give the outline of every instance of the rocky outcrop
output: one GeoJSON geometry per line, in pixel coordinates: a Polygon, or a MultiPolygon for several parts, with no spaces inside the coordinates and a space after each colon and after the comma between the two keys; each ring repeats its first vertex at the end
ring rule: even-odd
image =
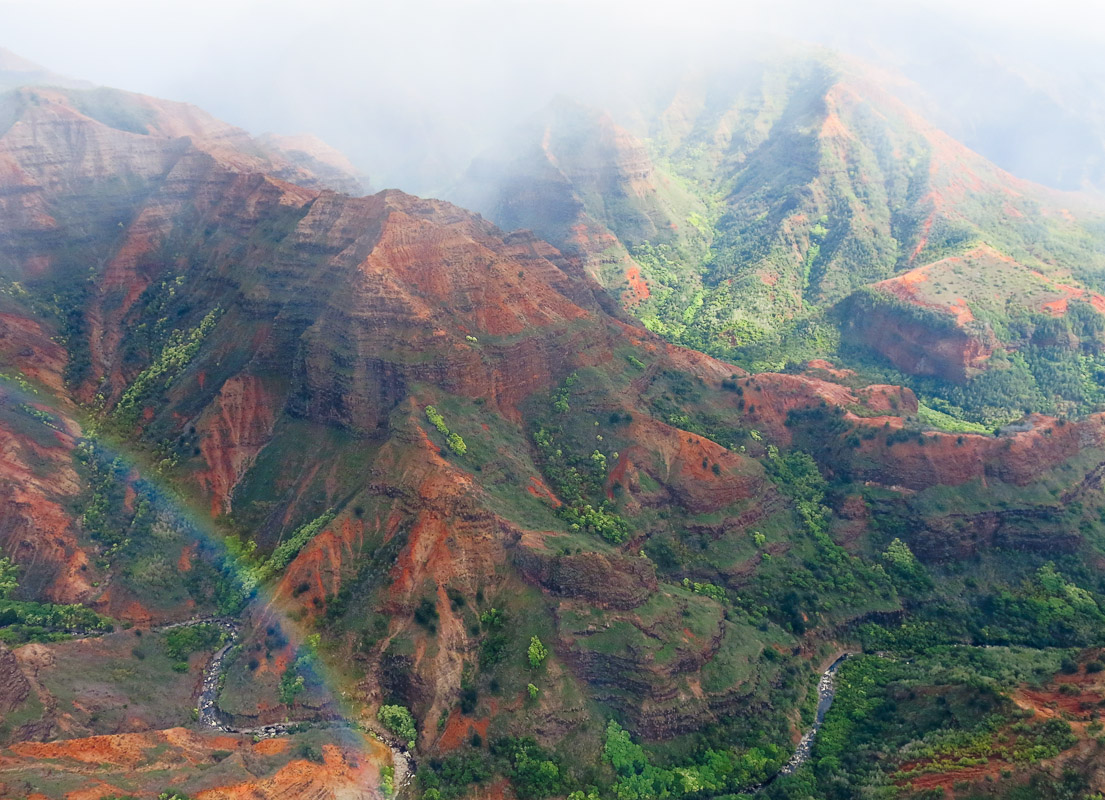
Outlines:
{"type": "Polygon", "coordinates": [[[774,441],[789,444],[798,430],[803,432],[807,446],[814,446],[827,469],[844,469],[853,479],[918,491],[939,485],[958,486],[973,481],[997,480],[1018,486],[1028,486],[1042,475],[1086,451],[1105,447],[1105,414],[1093,414],[1074,422],[1036,414],[997,436],[915,429],[905,433],[906,418],[918,413],[918,399],[908,387],[873,385],[856,389],[810,376],[767,373],[739,379],[741,407],[747,424],[769,433],[774,441]],[[840,447],[844,436],[851,437],[847,446],[840,447]]]}
{"type": "MultiPolygon", "coordinates": [[[[79,540],[79,526],[68,508],[82,488],[72,464],[73,436],[67,431],[41,427],[44,438],[35,438],[20,433],[14,426],[15,421],[0,415],[0,550],[21,566],[20,585],[26,596],[57,603],[74,603],[88,600],[94,594],[93,583],[99,576],[88,551],[79,540]]],[[[24,416],[26,412],[6,407],[5,413],[24,416]]],[[[0,397],[0,407],[12,403],[11,398],[0,397]]],[[[38,420],[27,420],[33,425],[40,425],[38,420]]]]}
{"type": "MultiPolygon", "coordinates": [[[[844,335],[849,341],[876,351],[905,373],[922,376],[935,376],[948,381],[962,383],[983,371],[997,344],[992,335],[975,333],[957,325],[950,316],[939,324],[932,324],[929,317],[918,316],[892,303],[851,307],[854,313],[848,313],[843,327],[844,335]]],[[[941,312],[929,312],[933,319],[941,312]]]]}
{"type": "Polygon", "coordinates": [[[940,485],[956,486],[975,480],[995,479],[1018,486],[1027,486],[1045,473],[1086,450],[1105,446],[1105,416],[1097,414],[1075,422],[1066,422],[1038,415],[1033,417],[1028,430],[994,437],[974,434],[924,433],[888,445],[885,435],[862,441],[859,450],[860,456],[853,461],[851,468],[856,478],[918,490],[940,485]]]}
{"type": "Polygon", "coordinates": [[[0,642],[0,724],[4,723],[4,716],[19,708],[27,699],[31,692],[31,684],[20,669],[14,654],[6,645],[0,642]]]}
{"type": "Polygon", "coordinates": [[[864,387],[856,391],[860,404],[870,411],[878,414],[903,417],[917,415],[919,406],[917,398],[913,391],[907,387],[877,384],[864,387]]]}
{"type": "Polygon", "coordinates": [[[196,425],[196,431],[200,439],[199,449],[209,468],[197,475],[201,486],[211,498],[213,515],[231,512],[231,492],[271,436],[276,412],[272,398],[265,390],[261,381],[252,375],[233,376],[224,383],[217,396],[196,425]]]}
{"type": "Polygon", "coordinates": [[[859,403],[859,398],[846,386],[810,376],[776,373],[760,373],[737,381],[740,392],[739,407],[749,427],[769,434],[773,441],[789,445],[792,435],[786,423],[791,412],[822,406],[845,408],[859,403]]]}
{"type": "Polygon", "coordinates": [[[593,552],[563,555],[519,546],[514,551],[514,561],[527,579],[541,586],[554,595],[579,598],[599,607],[619,609],[631,609],[643,603],[656,591],[658,586],[654,567],[647,560],[626,555],[593,552]]]}
{"type": "Polygon", "coordinates": [[[761,498],[772,495],[774,490],[767,485],[762,469],[757,462],[707,438],[650,419],[632,422],[628,436],[635,444],[622,452],[608,482],[611,487],[617,484],[630,487],[631,494],[640,485],[639,472],[643,471],[665,488],[665,494],[691,514],[712,513],[753,497],[761,498]]]}
{"type": "Polygon", "coordinates": [[[335,214],[349,213],[362,217],[370,235],[334,244],[335,261],[351,286],[321,309],[312,325],[304,332],[295,365],[296,387],[290,406],[293,413],[372,433],[416,382],[431,383],[455,394],[490,400],[512,417],[523,398],[558,381],[557,353],[586,351],[591,343],[571,324],[597,318],[596,288],[549,246],[523,234],[501,238],[492,226],[451,206],[391,192],[359,200],[326,195],[313,204],[296,234],[335,238],[336,229],[316,230],[335,214]]]}
{"type": "Polygon", "coordinates": [[[67,358],[66,350],[54,340],[50,332],[39,322],[26,316],[0,312],[0,364],[8,366],[55,392],[62,392],[64,388],[64,374],[67,358]]]}
{"type": "Polygon", "coordinates": [[[1072,553],[1077,551],[1083,540],[1080,532],[1055,525],[1055,513],[1053,509],[1028,509],[1026,510],[985,512],[980,514],[954,514],[922,520],[909,536],[909,544],[919,558],[929,561],[962,561],[973,557],[984,551],[997,547],[1007,550],[1017,550],[1041,553],[1072,553]]]}

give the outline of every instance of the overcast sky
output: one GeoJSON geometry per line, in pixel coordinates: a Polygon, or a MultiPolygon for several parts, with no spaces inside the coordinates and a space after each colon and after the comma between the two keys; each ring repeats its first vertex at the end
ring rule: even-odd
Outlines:
{"type": "Polygon", "coordinates": [[[390,2],[214,0],[0,0],[0,45],[58,72],[97,83],[194,103],[253,132],[313,132],[347,152],[371,176],[375,187],[397,183],[413,191],[430,191],[500,128],[545,105],[559,91],[591,101],[596,90],[617,85],[618,78],[660,64],[673,65],[767,35],[817,41],[923,74],[955,77],[956,61],[981,51],[1014,61],[1042,81],[1064,81],[1064,75],[1103,71],[1105,36],[1105,1],[1048,0],[872,2],[825,0],[722,1],[576,0],[397,0],[390,2]]]}

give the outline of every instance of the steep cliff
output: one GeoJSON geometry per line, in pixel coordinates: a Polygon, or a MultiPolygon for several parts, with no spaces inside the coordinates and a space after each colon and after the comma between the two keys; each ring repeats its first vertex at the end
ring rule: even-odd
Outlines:
{"type": "Polygon", "coordinates": [[[528,227],[565,250],[589,254],[593,274],[651,328],[672,340],[730,358],[763,359],[766,347],[773,363],[832,352],[832,338],[801,342],[790,328],[814,320],[823,325],[825,311],[846,303],[828,318],[853,343],[881,354],[907,373],[963,382],[992,366],[988,356],[999,341],[1018,346],[1005,324],[1028,313],[1062,314],[1074,298],[1093,303],[1094,274],[1102,268],[1098,207],[1087,198],[1055,192],[1012,176],[959,143],[897,99],[895,78],[861,62],[811,48],[796,48],[780,57],[757,60],[735,56],[721,66],[647,86],[628,86],[611,116],[558,103],[514,142],[477,161],[455,195],[506,227],[528,227]],[[888,318],[849,317],[849,294],[868,286],[936,315],[888,318]],[[581,139],[572,158],[556,146],[581,139]],[[938,324],[949,313],[960,330],[938,324]]]}
{"type": "MultiPolygon", "coordinates": [[[[368,670],[348,684],[369,703],[400,696],[417,711],[424,737],[448,715],[484,636],[469,615],[489,602],[501,603],[521,623],[545,603],[528,588],[524,606],[509,597],[528,582],[554,597],[599,607],[640,605],[661,590],[653,569],[638,555],[571,533],[575,557],[554,560],[557,493],[543,485],[527,429],[543,399],[574,372],[611,376],[611,385],[595,384],[589,407],[645,416],[609,436],[627,443],[607,492],[624,492],[630,512],[652,514],[660,492],[691,516],[747,511],[768,488],[756,464],[701,436],[646,417],[637,398],[688,369],[716,385],[733,367],[670,346],[621,318],[614,303],[587,277],[579,262],[528,234],[503,234],[487,222],[452,205],[389,192],[359,199],[285,182],[266,173],[287,174],[229,130],[187,110],[128,98],[108,121],[105,109],[51,90],[26,90],[14,96],[19,120],[0,138],[12,185],[23,187],[0,251],[21,289],[9,295],[22,316],[7,317],[12,366],[30,362],[21,343],[37,325],[64,332],[65,350],[41,383],[95,406],[98,419],[117,435],[157,454],[162,471],[203,495],[212,514],[269,551],[319,514],[335,516],[293,555],[275,589],[278,605],[317,626],[353,625],[335,641],[368,670]],[[352,599],[392,615],[368,647],[346,609],[352,599]],[[426,422],[428,405],[437,405],[463,450],[426,422]],[[69,254],[94,246],[98,266],[89,270],[69,254]],[[652,364],[644,384],[635,373],[642,357],[652,364]],[[613,587],[609,573],[624,574],[623,589],[613,587]]],[[[141,534],[132,532],[130,550],[87,545],[114,570],[97,589],[98,609],[144,621],[166,613],[144,595],[157,556],[140,549],[141,534]]],[[[295,652],[273,644],[273,666],[255,666],[253,694],[237,695],[248,659],[232,664],[225,705],[237,718],[264,721],[288,714],[275,691],[295,652]]],[[[252,617],[248,641],[269,648],[266,614],[252,617]]],[[[705,654],[679,661],[681,680],[721,645],[715,631],[705,654]]],[[[134,526],[137,501],[124,492],[114,516],[134,526]]],[[[569,714],[560,692],[552,692],[550,715],[569,714]]],[[[194,569],[198,557],[185,541],[178,561],[194,569]]],[[[657,694],[670,709],[682,694],[669,688],[657,694]]],[[[655,727],[657,736],[694,726],[688,717],[675,728],[655,727]]],[[[564,680],[586,687],[589,673],[568,673],[564,680]]],[[[89,496],[81,475],[72,488],[73,498],[89,496]]],[[[718,615],[717,600],[695,600],[718,615]]]]}
{"type": "MultiPolygon", "coordinates": [[[[0,544],[19,566],[20,599],[82,604],[142,630],[35,648],[44,679],[66,657],[83,657],[90,674],[141,651],[148,626],[221,611],[241,623],[241,643],[227,655],[217,705],[237,725],[346,719],[375,729],[380,705],[403,705],[413,713],[415,750],[436,774],[451,750],[483,759],[485,734],[499,753],[548,747],[565,789],[585,785],[608,718],[620,718],[640,740],[738,740],[754,728],[780,754],[817,679],[813,664],[862,625],[908,611],[914,589],[890,573],[891,533],[930,564],[1017,552],[1075,554],[1094,564],[1105,424],[1097,415],[1073,422],[1038,417],[1002,436],[930,430],[915,392],[820,361],[787,373],[750,374],[724,361],[672,345],[631,320],[588,274],[588,252],[555,247],[526,232],[505,233],[471,211],[393,191],[357,198],[325,189],[318,178],[193,109],[126,95],[26,89],[4,97],[15,123],[0,135],[0,263],[4,275],[0,351],[8,383],[0,400],[0,544]],[[940,504],[949,492],[964,500],[954,513],[940,504]]],[[[188,784],[204,797],[328,795],[380,780],[381,748],[360,741],[363,763],[339,748],[309,758],[172,728],[179,722],[136,706],[120,721],[111,715],[127,698],[84,685],[81,708],[59,714],[74,742],[20,743],[3,756],[15,776],[57,768],[85,789],[95,781],[86,764],[110,764],[110,792],[145,790],[169,758],[226,771],[188,784]]],[[[546,158],[568,185],[644,198],[623,218],[603,204],[603,225],[660,234],[669,210],[644,149],[605,117],[587,117],[602,133],[576,153],[571,135],[550,133],[546,158]]],[[[201,665],[161,655],[160,680],[171,681],[175,715],[192,699],[201,665]]],[[[856,321],[894,329],[900,350],[920,358],[923,336],[891,318],[856,321]]],[[[957,377],[985,358],[965,347],[931,362],[957,377]]],[[[845,283],[843,249],[827,261],[818,293],[845,283]]],[[[855,118],[855,97],[839,89],[831,97],[855,118]]],[[[834,121],[822,138],[848,140],[834,121]]]]}
{"type": "Polygon", "coordinates": [[[705,214],[704,203],[678,181],[656,167],[644,142],[616,123],[610,114],[560,98],[513,133],[509,140],[475,161],[464,178],[449,195],[459,203],[482,212],[505,229],[530,229],[565,252],[580,257],[592,274],[618,295],[626,306],[633,307],[650,298],[650,288],[628,250],[647,242],[679,242],[700,235],[686,220],[689,214],[705,214]]]}

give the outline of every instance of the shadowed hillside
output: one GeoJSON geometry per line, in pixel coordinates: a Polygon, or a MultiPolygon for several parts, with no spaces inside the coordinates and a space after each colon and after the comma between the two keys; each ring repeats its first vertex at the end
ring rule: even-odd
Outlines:
{"type": "Polygon", "coordinates": [[[1103,642],[1105,416],[1031,415],[999,432],[926,402],[905,380],[877,380],[837,360],[803,359],[780,372],[752,372],[668,340],[740,355],[801,323],[823,325],[915,374],[970,387],[999,361],[1033,357],[1015,342],[1092,356],[1099,328],[1093,244],[1079,222],[829,63],[767,66],[749,82],[690,85],[672,97],[647,143],[601,113],[560,102],[535,129],[542,138],[505,165],[483,164],[496,214],[542,231],[509,233],[460,206],[389,190],[361,198],[337,192],[356,180],[333,154],[302,143],[255,139],[191,107],[110,90],[21,88],[0,96],[0,488],[0,639],[0,779],[7,793],[66,797],[77,791],[222,797],[731,797],[776,777],[817,715],[819,674],[844,651],[867,652],[841,667],[840,698],[809,761],[769,785],[767,797],[829,797],[955,782],[946,775],[988,756],[1010,792],[1071,766],[1085,791],[1097,786],[1093,669],[1103,642]],[[1083,675],[1077,724],[1044,712],[1058,673],[1083,675]],[[1077,274],[1056,252],[1085,255],[1077,274]]]}

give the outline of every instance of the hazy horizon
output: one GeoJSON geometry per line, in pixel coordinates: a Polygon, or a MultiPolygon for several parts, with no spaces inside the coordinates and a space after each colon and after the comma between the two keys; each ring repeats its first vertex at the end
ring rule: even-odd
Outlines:
{"type": "Polygon", "coordinates": [[[1021,176],[1070,189],[1080,181],[1069,152],[1103,150],[1105,69],[1098,54],[1105,35],[1105,5],[1066,1],[1042,9],[1032,2],[955,4],[937,0],[888,7],[876,2],[831,5],[794,0],[785,3],[704,1],[676,6],[662,3],[478,0],[355,6],[334,2],[312,4],[242,2],[84,3],[61,0],[0,2],[0,45],[53,71],[99,84],[192,103],[254,133],[312,133],[345,152],[378,189],[392,186],[418,193],[439,193],[482,150],[560,93],[601,107],[645,74],[672,74],[701,59],[728,58],[747,43],[779,39],[824,45],[902,72],[933,101],[923,110],[949,132],[1021,176]],[[1009,143],[1006,129],[1019,119],[1041,131],[1019,130],[1009,143]]]}

